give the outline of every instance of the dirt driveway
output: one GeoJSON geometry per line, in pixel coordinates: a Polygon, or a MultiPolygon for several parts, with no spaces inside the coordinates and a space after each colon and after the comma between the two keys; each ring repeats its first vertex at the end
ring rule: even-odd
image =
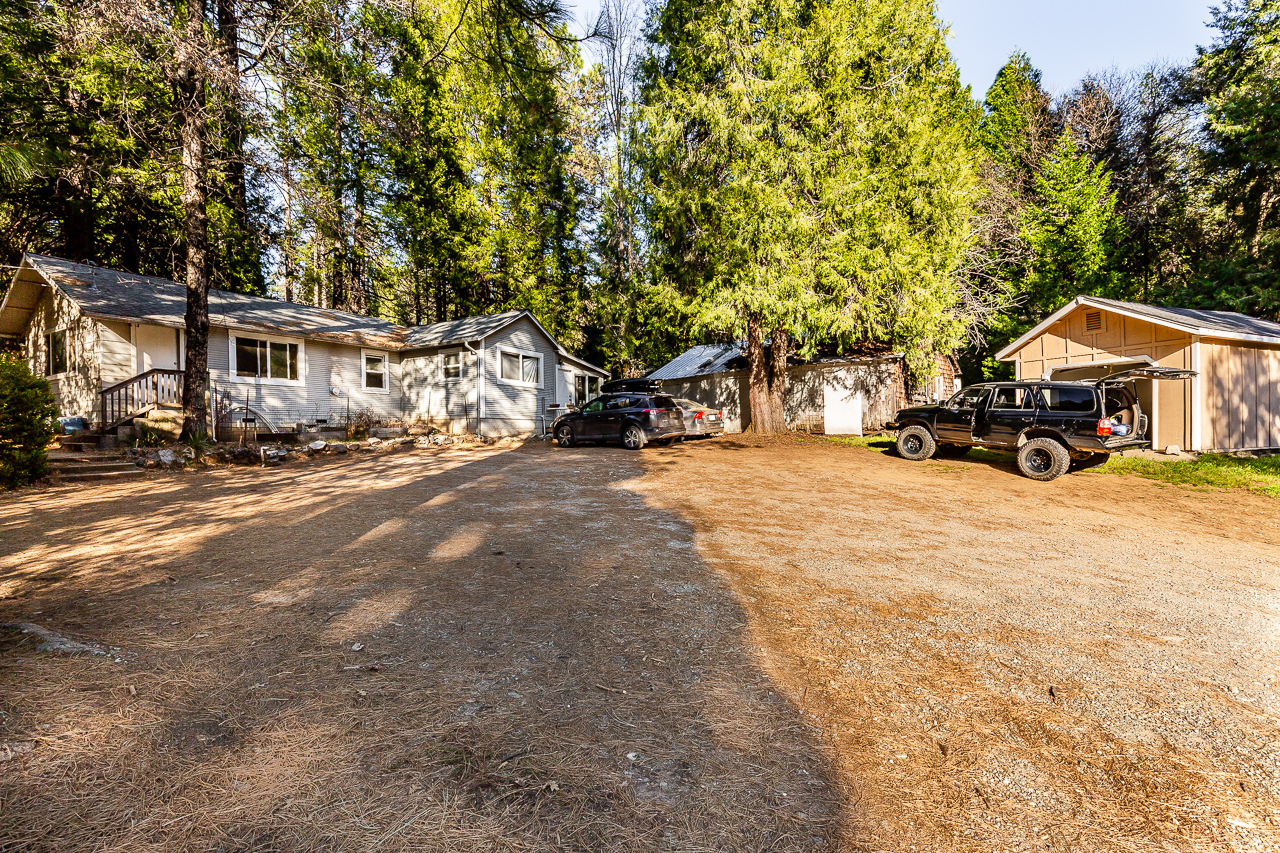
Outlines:
{"type": "Polygon", "coordinates": [[[119,648],[111,657],[37,653],[33,636],[0,630],[0,850],[160,850],[1280,850],[1280,705],[1272,688],[1280,659],[1280,513],[1274,500],[1247,494],[1192,491],[1095,473],[1038,485],[988,463],[910,463],[823,440],[723,441],[630,453],[615,448],[421,451],[28,493],[0,499],[0,622],[25,621],[119,648]]]}

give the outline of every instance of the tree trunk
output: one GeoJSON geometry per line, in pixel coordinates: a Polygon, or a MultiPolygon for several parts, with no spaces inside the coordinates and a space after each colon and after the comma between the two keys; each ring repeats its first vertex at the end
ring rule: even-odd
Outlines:
{"type": "Polygon", "coordinates": [[[241,105],[238,21],[235,0],[217,0],[216,9],[218,34],[227,67],[235,71],[236,77],[228,82],[224,93],[225,101],[223,118],[224,132],[222,155],[225,159],[226,183],[224,190],[233,221],[231,240],[245,242],[243,247],[230,246],[227,255],[247,262],[248,267],[237,270],[252,277],[246,282],[259,294],[265,294],[265,284],[261,272],[255,235],[252,231],[249,219],[245,157],[246,119],[241,105]]]}
{"type": "Polygon", "coordinates": [[[785,333],[775,330],[771,346],[766,350],[763,323],[759,315],[748,315],[747,326],[747,348],[749,383],[749,400],[751,427],[757,434],[773,434],[786,431],[785,412],[783,404],[786,384],[786,361],[789,339],[785,333]]]}
{"type": "Polygon", "coordinates": [[[180,125],[182,202],[185,220],[187,306],[185,315],[186,337],[183,400],[184,417],[183,438],[207,434],[208,344],[209,239],[207,201],[207,120],[205,112],[206,87],[203,72],[203,3],[193,0],[187,6],[185,28],[177,38],[175,90],[180,125]]]}

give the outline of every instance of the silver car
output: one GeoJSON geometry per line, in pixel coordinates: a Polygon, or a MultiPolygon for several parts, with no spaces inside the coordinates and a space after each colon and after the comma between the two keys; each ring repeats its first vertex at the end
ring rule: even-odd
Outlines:
{"type": "Polygon", "coordinates": [[[675,398],[675,403],[683,411],[685,430],[685,439],[720,435],[724,434],[724,424],[722,411],[708,407],[689,399],[675,398]]]}

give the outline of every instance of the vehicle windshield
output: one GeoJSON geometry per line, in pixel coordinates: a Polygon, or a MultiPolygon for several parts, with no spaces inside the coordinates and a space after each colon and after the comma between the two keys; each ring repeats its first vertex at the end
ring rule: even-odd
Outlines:
{"type": "Polygon", "coordinates": [[[990,386],[971,386],[958,392],[945,403],[948,408],[967,409],[974,409],[990,391],[990,386]]]}

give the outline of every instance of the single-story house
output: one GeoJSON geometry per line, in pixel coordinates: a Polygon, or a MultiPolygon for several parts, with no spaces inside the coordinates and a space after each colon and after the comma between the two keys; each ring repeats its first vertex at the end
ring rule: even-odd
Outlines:
{"type": "MultiPolygon", "coordinates": [[[[860,434],[882,428],[898,410],[909,404],[945,399],[960,388],[958,363],[952,356],[938,356],[936,374],[925,383],[912,384],[903,354],[889,352],[853,357],[836,357],[789,364],[784,407],[789,427],[832,434],[860,434]]],[[[723,411],[726,432],[741,432],[750,426],[748,375],[744,341],[695,346],[649,374],[647,378],[661,381],[663,390],[675,397],[686,398],[723,411]]]]}
{"type": "MultiPolygon", "coordinates": [[[[608,373],[566,351],[529,311],[518,310],[409,328],[375,318],[226,291],[209,292],[209,372],[216,402],[247,406],[279,430],[300,423],[341,423],[349,413],[366,413],[380,420],[431,425],[450,431],[500,436],[539,430],[557,407],[579,400],[608,373]]],[[[48,377],[63,416],[80,416],[100,428],[128,420],[138,408],[180,401],[186,302],[185,285],[169,280],[126,273],[29,253],[23,257],[0,309],[0,335],[21,340],[33,371],[48,377]]]]}
{"type": "Polygon", "coordinates": [[[1197,371],[1196,378],[1178,381],[1137,380],[1139,404],[1150,416],[1153,447],[1214,451],[1280,449],[1280,324],[1229,312],[1160,307],[1079,295],[998,353],[997,359],[1013,362],[1018,379],[1076,379],[1095,378],[1138,365],[1151,364],[1197,371]]]}

